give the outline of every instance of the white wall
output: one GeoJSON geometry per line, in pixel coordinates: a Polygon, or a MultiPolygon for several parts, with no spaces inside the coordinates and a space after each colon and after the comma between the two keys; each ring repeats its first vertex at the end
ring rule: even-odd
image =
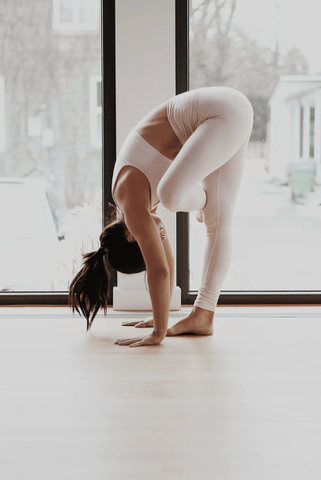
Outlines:
{"type": "MultiPolygon", "coordinates": [[[[271,149],[269,165],[271,175],[286,183],[287,179],[287,164],[305,160],[309,160],[310,126],[310,106],[315,106],[315,159],[319,162],[321,147],[320,118],[321,94],[318,93],[321,85],[321,77],[319,76],[281,76],[278,84],[270,100],[271,112],[271,149]],[[304,121],[303,158],[299,158],[300,150],[300,105],[304,106],[304,121]]],[[[321,171],[319,167],[317,171],[321,171]]]]}
{"type": "Polygon", "coordinates": [[[152,109],[175,94],[175,0],[116,0],[116,48],[117,52],[116,63],[117,138],[118,148],[120,147],[126,136],[139,120],[152,109]]]}
{"type": "MultiPolygon", "coordinates": [[[[159,104],[165,101],[175,94],[175,0],[116,0],[116,110],[117,132],[117,150],[119,150],[128,133],[142,117],[159,104]]],[[[151,308],[150,299],[145,287],[144,274],[126,276],[118,273],[118,286],[114,290],[114,310],[129,310],[136,309],[145,310],[151,308]]],[[[175,219],[176,215],[160,206],[157,211],[164,221],[174,253],[176,242],[176,228],[175,219]]],[[[172,309],[180,308],[180,290],[176,288],[173,296],[172,309]]]]}

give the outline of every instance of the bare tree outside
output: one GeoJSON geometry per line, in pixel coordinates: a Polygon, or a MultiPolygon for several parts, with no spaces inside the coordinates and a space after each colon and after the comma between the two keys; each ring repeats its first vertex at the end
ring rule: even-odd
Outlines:
{"type": "MultiPolygon", "coordinates": [[[[320,290],[321,195],[320,188],[320,155],[315,149],[320,137],[320,116],[318,90],[321,86],[321,77],[311,75],[308,55],[301,50],[303,25],[307,15],[313,16],[313,12],[303,8],[297,11],[285,0],[274,0],[275,22],[267,25],[258,14],[255,2],[234,0],[190,0],[190,89],[206,86],[228,86],[238,89],[248,97],[253,106],[255,118],[244,171],[244,178],[237,202],[234,224],[234,254],[231,268],[223,288],[227,290],[320,290]],[[291,25],[291,18],[294,14],[302,16],[297,40],[286,45],[284,40],[291,25]],[[262,29],[269,30],[269,42],[262,41],[260,35],[262,29]],[[304,189],[303,185],[310,177],[309,187],[304,189]],[[282,151],[291,153],[282,155],[275,152],[282,151]],[[278,126],[282,115],[287,115],[278,126]]],[[[202,250],[205,243],[205,235],[194,214],[190,214],[190,290],[197,290],[202,250]]],[[[311,59],[317,55],[310,47],[311,59]]]]}
{"type": "Polygon", "coordinates": [[[269,113],[268,102],[278,81],[279,75],[309,75],[309,69],[308,62],[303,53],[296,47],[280,52],[277,41],[274,49],[266,46],[259,45],[257,40],[242,30],[234,21],[236,8],[242,8],[242,3],[237,0],[204,0],[197,2],[191,2],[190,19],[190,82],[191,88],[215,85],[228,86],[238,89],[250,99],[255,113],[255,122],[252,135],[252,141],[265,141],[269,113]]]}

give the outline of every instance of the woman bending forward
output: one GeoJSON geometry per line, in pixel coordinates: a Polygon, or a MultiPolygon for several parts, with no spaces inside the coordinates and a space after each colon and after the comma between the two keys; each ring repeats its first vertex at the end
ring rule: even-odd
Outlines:
{"type": "Polygon", "coordinates": [[[231,258],[231,226],[234,206],[241,179],[245,155],[253,123],[253,111],[250,103],[245,96],[236,90],[226,87],[205,87],[174,96],[144,117],[129,134],[121,149],[114,168],[112,183],[112,192],[116,205],[115,219],[106,226],[100,236],[100,250],[84,255],[84,266],[71,283],[69,297],[72,308],[82,312],[86,318],[88,331],[99,308],[106,310],[109,272],[108,265],[123,273],[136,273],[146,270],[148,286],[153,310],[153,319],[147,322],[124,322],[123,325],[149,326],[154,328],[149,335],[115,341],[119,345],[141,346],[160,344],[164,337],[184,333],[212,335],[214,314],[222,284],[228,270],[231,258]],[[169,241],[161,219],[156,213],[159,202],[169,210],[175,212],[199,211],[198,219],[204,222],[207,240],[204,256],[200,288],[192,312],[187,317],[168,329],[168,319],[174,283],[174,261],[169,241]]]}

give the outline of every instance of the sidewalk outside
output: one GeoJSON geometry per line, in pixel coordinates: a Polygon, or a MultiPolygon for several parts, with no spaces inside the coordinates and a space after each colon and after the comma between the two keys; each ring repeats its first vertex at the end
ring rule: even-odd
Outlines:
{"type": "MultiPolygon", "coordinates": [[[[279,185],[266,171],[264,166],[267,161],[263,159],[246,159],[243,180],[236,203],[233,227],[233,244],[232,263],[224,284],[222,290],[321,290],[321,186],[317,186],[314,192],[295,203],[291,200],[291,187],[279,185]]],[[[197,222],[195,218],[197,212],[193,212],[190,216],[190,253],[191,289],[197,291],[201,272],[202,260],[205,243],[204,225],[197,222]]]]}

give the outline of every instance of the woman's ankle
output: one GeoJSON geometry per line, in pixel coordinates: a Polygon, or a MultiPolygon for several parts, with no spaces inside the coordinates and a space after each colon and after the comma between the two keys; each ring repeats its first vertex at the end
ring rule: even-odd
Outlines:
{"type": "Polygon", "coordinates": [[[198,307],[194,305],[191,313],[195,315],[203,318],[210,321],[213,321],[215,312],[198,307]]]}

